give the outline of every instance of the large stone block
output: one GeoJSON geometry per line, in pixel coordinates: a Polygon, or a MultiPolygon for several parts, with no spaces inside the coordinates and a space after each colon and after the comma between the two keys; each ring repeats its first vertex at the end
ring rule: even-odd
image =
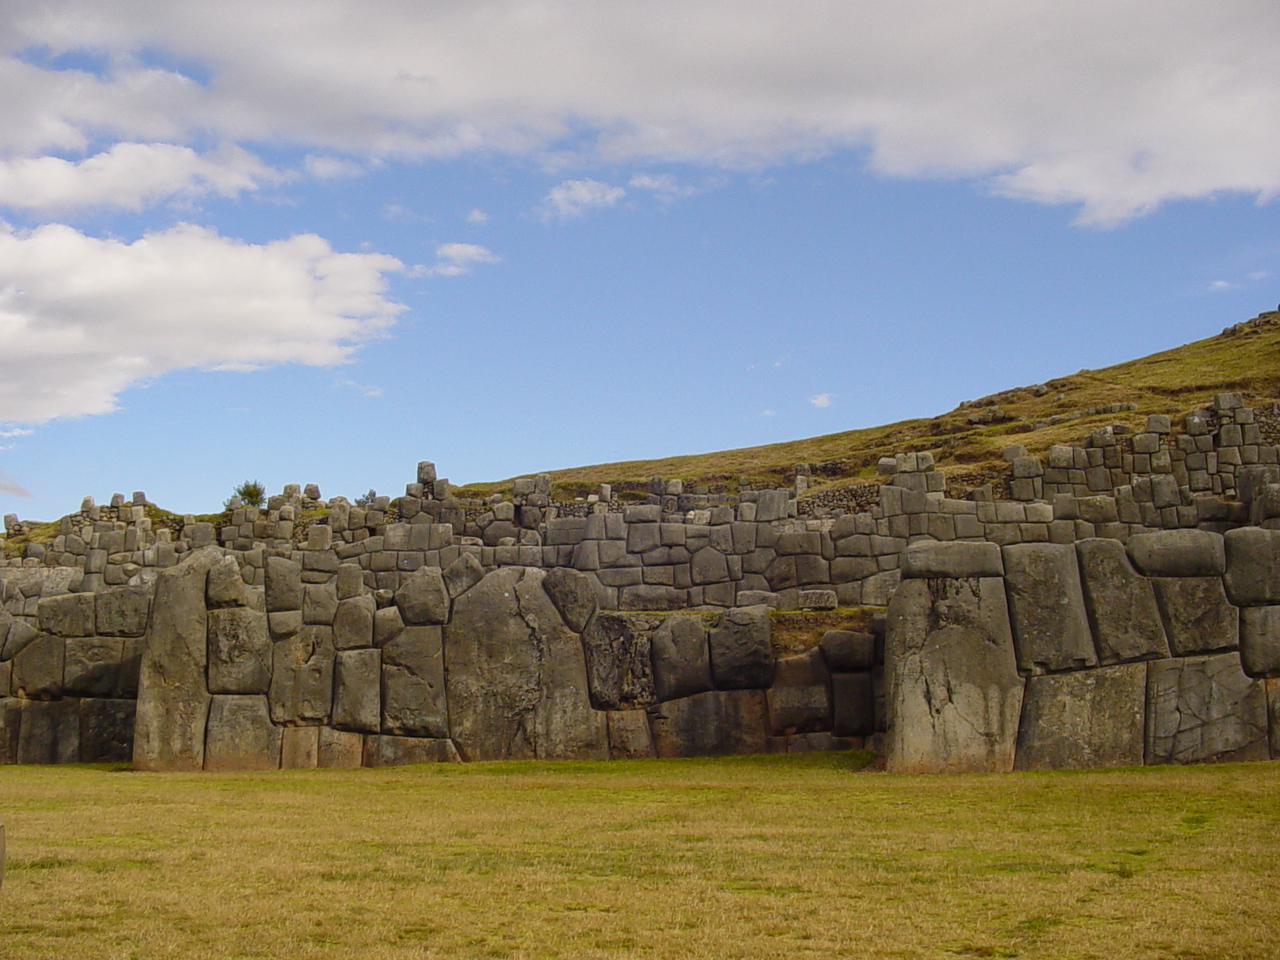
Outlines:
{"type": "Polygon", "coordinates": [[[819,647],[830,671],[835,672],[848,673],[870,671],[875,663],[875,652],[876,642],[875,635],[845,630],[827,630],[820,641],[819,647]]]}
{"type": "Polygon", "coordinates": [[[709,647],[713,681],[719,690],[765,688],[772,684],[775,666],[771,640],[771,630],[768,607],[758,605],[730,609],[716,619],[709,632],[709,647]]]}
{"type": "Polygon", "coordinates": [[[336,650],[346,650],[373,646],[375,616],[377,611],[375,598],[371,595],[366,594],[348,597],[339,601],[334,620],[334,641],[336,650]]]}
{"type": "Polygon", "coordinates": [[[875,728],[876,702],[872,673],[868,672],[831,673],[832,733],[838,737],[861,737],[873,735],[875,728]]]}
{"type": "Polygon", "coordinates": [[[433,567],[422,567],[417,571],[405,577],[395,595],[395,601],[404,623],[411,626],[422,625],[439,625],[449,621],[450,599],[440,569],[433,567]]]}
{"type": "Polygon", "coordinates": [[[318,767],[318,744],[319,734],[322,728],[314,726],[281,728],[281,769],[310,769],[318,767]]]}
{"type": "Polygon", "coordinates": [[[208,689],[211,694],[265,694],[269,690],[271,678],[272,645],[268,632],[266,614],[244,607],[227,607],[210,610],[208,614],[208,689]]]}
{"type": "Polygon", "coordinates": [[[21,764],[47,764],[80,762],[80,718],[79,701],[72,699],[54,701],[22,701],[17,753],[17,762],[21,764]]]}
{"type": "Polygon", "coordinates": [[[777,660],[773,685],[766,691],[772,735],[780,735],[815,732],[831,729],[832,720],[831,697],[831,676],[820,650],[815,648],[802,655],[777,660]]]}
{"type": "Polygon", "coordinates": [[[241,573],[239,564],[233,556],[225,556],[210,569],[206,586],[206,601],[210,608],[245,606],[247,602],[244,579],[241,573]]]}
{"type": "Polygon", "coordinates": [[[452,620],[445,628],[445,659],[449,666],[446,681],[451,733],[464,760],[520,758],[608,758],[606,717],[591,708],[584,653],[578,635],[568,628],[542,587],[543,574],[541,570],[506,567],[491,573],[455,602],[452,620]]]}
{"type": "Polygon", "coordinates": [[[323,722],[330,716],[332,701],[332,683],[334,651],[331,626],[305,625],[294,636],[273,642],[272,659],[272,675],[269,693],[271,719],[278,724],[287,725],[323,722]]]}
{"type": "Polygon", "coordinates": [[[74,593],[57,596],[40,598],[38,605],[38,618],[41,631],[60,637],[83,637],[95,634],[95,596],[91,593],[74,593]]]}
{"type": "Polygon", "coordinates": [[[1194,529],[1177,529],[1138,534],[1128,540],[1128,550],[1133,563],[1142,574],[1152,577],[1221,577],[1226,569],[1224,540],[1220,534],[1194,529]]]}
{"type": "Polygon", "coordinates": [[[647,708],[655,753],[659,757],[717,756],[768,752],[768,713],[764,690],[718,690],[660,704],[647,708]]]}
{"type": "Polygon", "coordinates": [[[597,607],[597,597],[589,577],[573,569],[562,567],[549,570],[543,580],[543,588],[568,627],[573,631],[582,634],[597,607]]]}
{"type": "Polygon", "coordinates": [[[15,617],[9,617],[7,634],[5,638],[3,650],[0,654],[0,660],[13,660],[24,648],[41,634],[28,620],[15,617]]]}
{"type": "Polygon", "coordinates": [[[890,771],[908,773],[973,772],[1001,772],[1013,769],[1017,731],[1023,696],[1023,681],[1018,672],[1003,581],[998,578],[904,580],[889,605],[886,642],[887,722],[887,764],[890,771]]]}
{"type": "Polygon", "coordinates": [[[1172,655],[1177,657],[1238,648],[1239,643],[1239,610],[1228,600],[1220,577],[1172,577],[1152,579],[1172,655]]]}
{"type": "Polygon", "coordinates": [[[1019,668],[1030,673],[1096,666],[1097,658],[1088,624],[1075,549],[1070,544],[1024,543],[1004,547],[1005,583],[1019,668]]]}
{"type": "Polygon", "coordinates": [[[461,758],[452,740],[384,735],[365,736],[364,749],[364,765],[368,767],[379,767],[422,763],[459,762],[461,758]]]}
{"type": "Polygon", "coordinates": [[[353,769],[361,767],[364,762],[364,747],[365,735],[352,731],[342,731],[327,727],[319,727],[317,737],[317,767],[327,769],[353,769]]]}
{"type": "Polygon", "coordinates": [[[647,714],[641,710],[621,710],[607,712],[607,723],[610,759],[640,759],[654,757],[654,749],[647,714]]]}
{"type": "Polygon", "coordinates": [[[700,617],[684,614],[666,617],[650,637],[651,667],[655,697],[659,702],[687,697],[713,689],[706,627],[700,617]]]}
{"type": "Polygon", "coordinates": [[[390,734],[443,738],[449,735],[442,630],[439,626],[405,627],[397,637],[382,648],[381,676],[382,694],[381,730],[390,734]]]}
{"type": "Polygon", "coordinates": [[[1228,531],[1225,535],[1226,569],[1224,584],[1231,601],[1240,606],[1280,605],[1280,530],[1272,530],[1255,527],[1247,527],[1228,531]]]}
{"type": "Polygon", "coordinates": [[[1145,763],[1149,764],[1266,759],[1268,755],[1266,698],[1263,683],[1245,675],[1235,654],[1171,659],[1148,662],[1145,763]]]}
{"type": "Polygon", "coordinates": [[[379,732],[382,718],[380,689],[382,653],[376,648],[338,651],[335,655],[332,723],[335,728],[372,733],[379,732]]]}
{"type": "Polygon", "coordinates": [[[110,697],[119,685],[118,675],[123,652],[124,638],[102,637],[78,637],[65,640],[63,689],[68,694],[84,697],[110,697]]]}
{"type": "Polygon", "coordinates": [[[478,559],[470,553],[464,553],[446,567],[443,573],[444,580],[449,597],[455,599],[461,595],[481,581],[484,575],[484,570],[478,559]]]}
{"type": "Polygon", "coordinates": [[[272,613],[301,610],[303,594],[300,563],[282,557],[268,557],[265,566],[265,599],[267,612],[272,613]]]}
{"type": "Polygon", "coordinates": [[[86,698],[78,701],[80,729],[79,733],[80,763],[118,763],[129,762],[132,757],[136,701],[125,699],[108,699],[86,698]]]}
{"type": "Polygon", "coordinates": [[[306,583],[303,588],[302,619],[304,624],[332,626],[338,606],[336,582],[330,581],[325,583],[306,583]]]}
{"type": "Polygon", "coordinates": [[[204,766],[207,771],[271,770],[280,768],[281,740],[280,730],[272,724],[266,697],[261,695],[215,695],[210,700],[204,766]]]}
{"type": "Polygon", "coordinates": [[[19,762],[18,755],[23,701],[17,698],[0,696],[0,764],[15,764],[19,762]]]}
{"type": "Polygon", "coordinates": [[[908,546],[901,559],[901,573],[903,578],[943,578],[998,577],[1004,575],[1004,567],[1000,548],[996,543],[967,541],[940,542],[932,541],[919,541],[908,546]]]}
{"type": "Polygon", "coordinates": [[[12,660],[11,689],[14,694],[29,699],[44,699],[61,696],[63,689],[66,640],[62,638],[46,634],[39,634],[25,645],[12,660]]]}
{"type": "Polygon", "coordinates": [[[581,636],[585,656],[591,703],[596,710],[615,710],[642,707],[655,702],[655,690],[651,664],[651,625],[642,617],[617,612],[598,612],[590,621],[581,636]]]}
{"type": "Polygon", "coordinates": [[[1280,675],[1280,605],[1249,607],[1241,609],[1240,636],[1240,651],[1243,670],[1250,676],[1280,675]]]}
{"type": "Polygon", "coordinates": [[[1144,724],[1147,669],[1144,663],[1131,663],[1065,674],[1031,677],[1027,683],[1018,738],[1016,769],[1080,769],[1143,764],[1144,750],[1144,724]]]}
{"type": "Polygon", "coordinates": [[[694,585],[704,585],[721,583],[730,580],[727,559],[725,555],[711,547],[707,546],[693,554],[690,561],[690,569],[691,581],[694,585]]]}
{"type": "Polygon", "coordinates": [[[1167,657],[1169,648],[1153,585],[1133,568],[1124,545],[1112,539],[1091,538],[1077,541],[1075,545],[1079,562],[1084,598],[1100,662],[1104,664],[1167,657]]]}
{"type": "Polygon", "coordinates": [[[146,585],[110,587],[96,595],[96,633],[100,635],[130,637],[139,637],[145,633],[151,604],[152,587],[146,585]]]}

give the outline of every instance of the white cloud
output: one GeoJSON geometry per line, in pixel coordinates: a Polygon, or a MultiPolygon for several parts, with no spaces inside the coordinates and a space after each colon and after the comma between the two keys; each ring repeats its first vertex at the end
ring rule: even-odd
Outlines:
{"type": "Polygon", "coordinates": [[[776,411],[771,409],[767,409],[762,411],[761,416],[768,417],[772,417],[776,416],[776,411]]]}
{"type": "Polygon", "coordinates": [[[362,165],[354,161],[326,155],[309,155],[304,158],[304,167],[309,175],[317,179],[326,180],[357,177],[363,174],[365,169],[362,165]]]}
{"type": "Polygon", "coordinates": [[[384,273],[402,270],[401,262],[386,255],[336,253],[320,236],[304,235],[260,245],[225,238],[208,229],[183,224],[129,243],[93,238],[64,225],[50,224],[26,233],[0,227],[0,422],[39,423],[58,417],[103,413],[116,409],[118,394],[133,384],[182,368],[245,370],[286,363],[326,366],[346,361],[359,344],[382,333],[403,308],[386,297],[384,273]]]}
{"type": "Polygon", "coordinates": [[[834,394],[830,393],[822,393],[809,397],[809,403],[817,408],[823,409],[831,407],[834,399],[834,394]]]}
{"type": "Polygon", "coordinates": [[[1208,289],[1212,291],[1223,291],[1227,290],[1238,289],[1240,285],[1234,282],[1223,280],[1217,280],[1212,282],[1208,285],[1208,289]]]}
{"type": "Polygon", "coordinates": [[[33,435],[34,431],[29,429],[19,428],[8,430],[0,432],[0,439],[9,439],[33,435]]]}
{"type": "Polygon", "coordinates": [[[1268,271],[1255,271],[1248,274],[1248,279],[1252,281],[1259,281],[1267,279],[1270,275],[1268,271]]]}
{"type": "Polygon", "coordinates": [[[5,471],[0,470],[0,493],[7,494],[23,498],[31,498],[31,493],[20,485],[12,476],[5,471]]]}
{"type": "Polygon", "coordinates": [[[382,388],[376,386],[361,384],[355,381],[348,379],[340,379],[333,384],[337,387],[348,388],[355,390],[363,396],[372,397],[378,397],[382,396],[383,392],[382,388]]]}
{"type": "Polygon", "coordinates": [[[673,176],[669,174],[654,175],[650,174],[639,174],[630,179],[628,186],[634,189],[650,191],[659,199],[665,202],[671,202],[693,196],[700,192],[698,188],[681,183],[673,176]]]}
{"type": "Polygon", "coordinates": [[[551,189],[538,208],[544,219],[569,220],[583,215],[592,210],[611,207],[624,197],[626,192],[623,188],[609,185],[592,179],[566,180],[551,189]]]}
{"type": "Polygon", "coordinates": [[[456,276],[467,273],[475,264],[492,264],[501,262],[501,258],[485,247],[476,244],[457,242],[439,244],[435,251],[437,262],[431,267],[421,268],[415,272],[419,275],[456,276]]]}
{"type": "Polygon", "coordinates": [[[468,223],[477,224],[482,224],[486,223],[490,220],[490,216],[484,211],[478,208],[473,208],[468,214],[466,218],[468,223]]]}
{"type": "Polygon", "coordinates": [[[1177,199],[1236,191],[1266,199],[1280,191],[1280,6],[1272,0],[1026,0],[781,3],[776,0],[474,0],[468,4],[352,3],[341,0],[203,3],[196,0],[10,0],[0,13],[0,158],[94,149],[102,142],[269,142],[360,157],[443,157],[494,152],[592,162],[674,161],[733,166],[784,163],[853,148],[877,171],[903,177],[978,177],[999,192],[1040,202],[1080,204],[1082,221],[1107,225],[1177,199]],[[56,54],[88,47],[108,59],[101,75],[26,63],[15,54],[34,47],[56,54]],[[201,78],[147,65],[158,51],[167,62],[196,64],[201,78]]]}
{"type": "Polygon", "coordinates": [[[162,143],[117,143],[106,151],[75,162],[53,156],[31,157],[0,160],[0,207],[45,212],[110,205],[135,211],[167,199],[212,194],[228,197],[282,180],[281,175],[256,157],[236,146],[201,155],[188,147],[162,143]]]}

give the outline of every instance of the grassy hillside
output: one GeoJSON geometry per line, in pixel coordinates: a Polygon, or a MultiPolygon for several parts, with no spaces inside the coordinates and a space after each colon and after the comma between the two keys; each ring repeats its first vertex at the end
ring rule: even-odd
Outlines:
{"type": "MultiPolygon", "coordinates": [[[[880,456],[901,452],[932,450],[942,468],[957,483],[979,483],[1001,469],[1000,450],[1014,442],[1037,454],[1055,443],[1077,443],[1097,426],[1121,422],[1139,430],[1151,412],[1178,416],[1208,403],[1216,392],[1240,391],[1253,406],[1280,400],[1280,312],[1270,312],[1209,338],[1100,370],[1083,370],[1039,384],[1014,388],[964,404],[937,416],[787,442],[703,454],[592,465],[550,472],[559,494],[584,494],[607,482],[624,491],[642,489],[653,474],[705,485],[712,491],[735,489],[740,479],[775,485],[789,485],[796,463],[813,464],[812,488],[837,486],[869,479],[880,456]],[[1105,408],[1120,403],[1135,405],[1136,409],[1117,412],[1105,408]]],[[[510,480],[488,484],[471,484],[463,490],[475,496],[510,489],[510,480]]]]}

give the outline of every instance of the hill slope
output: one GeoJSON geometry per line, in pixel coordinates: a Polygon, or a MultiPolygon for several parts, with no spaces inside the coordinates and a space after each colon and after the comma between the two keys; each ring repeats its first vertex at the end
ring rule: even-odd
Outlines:
{"type": "MultiPolygon", "coordinates": [[[[1241,391],[1252,406],[1280,401],[1280,311],[1272,311],[1224,330],[1222,334],[1103,369],[1082,371],[1032,386],[1015,388],[970,402],[937,416],[780,443],[703,454],[585,466],[550,472],[559,495],[588,494],[600,483],[611,483],[622,492],[645,489],[650,476],[677,478],[715,490],[735,490],[740,480],[768,486],[789,486],[797,463],[812,464],[811,490],[835,487],[869,479],[880,456],[923,450],[933,451],[940,466],[955,483],[977,484],[1002,470],[1001,449],[1015,442],[1038,454],[1056,443],[1078,442],[1093,428],[1119,422],[1139,430],[1151,412],[1179,416],[1208,403],[1216,392],[1241,391]]],[[[476,496],[509,489],[511,480],[462,488],[476,496]]]]}

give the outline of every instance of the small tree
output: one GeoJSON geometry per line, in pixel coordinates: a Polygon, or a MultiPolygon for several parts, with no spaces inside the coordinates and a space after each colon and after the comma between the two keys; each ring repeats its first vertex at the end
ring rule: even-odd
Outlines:
{"type": "Polygon", "coordinates": [[[241,500],[245,505],[257,508],[264,505],[266,497],[266,490],[263,484],[256,480],[243,482],[233,489],[233,494],[241,500]]]}
{"type": "Polygon", "coordinates": [[[355,498],[355,505],[364,508],[368,508],[372,506],[378,497],[376,490],[372,488],[362,495],[355,498]]]}

